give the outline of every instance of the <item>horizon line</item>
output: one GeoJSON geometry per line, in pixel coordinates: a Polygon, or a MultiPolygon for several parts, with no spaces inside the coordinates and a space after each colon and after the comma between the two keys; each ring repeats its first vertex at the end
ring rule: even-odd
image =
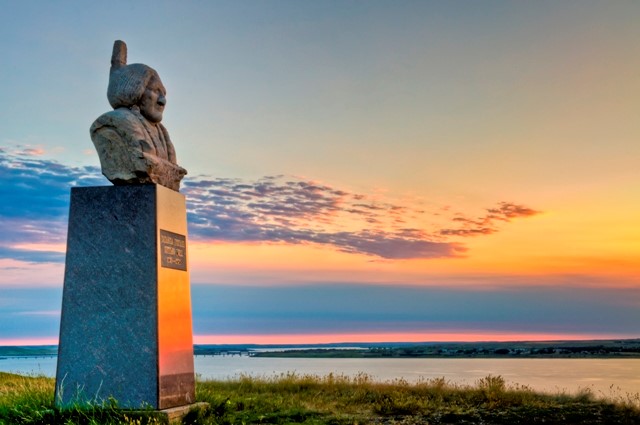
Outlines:
{"type": "MultiPolygon", "coordinates": [[[[590,341],[615,340],[635,340],[640,339],[640,335],[620,334],[573,334],[551,333],[507,333],[493,332],[491,333],[446,333],[404,334],[400,333],[380,334],[305,334],[301,335],[293,334],[251,335],[194,335],[193,345],[279,345],[283,346],[292,345],[368,344],[389,344],[475,343],[526,342],[590,341]]],[[[58,338],[0,338],[0,346],[59,346],[58,338]]]]}

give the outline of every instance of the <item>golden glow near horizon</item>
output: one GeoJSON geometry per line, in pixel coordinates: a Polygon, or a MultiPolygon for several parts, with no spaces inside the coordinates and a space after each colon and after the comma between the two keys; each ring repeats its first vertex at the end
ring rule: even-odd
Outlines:
{"type": "MultiPolygon", "coordinates": [[[[311,334],[297,335],[293,334],[271,335],[194,335],[195,344],[281,344],[320,344],[343,343],[375,343],[398,342],[463,342],[534,341],[575,340],[593,340],[614,338],[611,334],[597,334],[535,333],[483,332],[456,332],[452,333],[438,332],[426,333],[377,333],[337,334],[321,334],[317,335],[311,334]]],[[[635,334],[617,335],[615,338],[636,338],[635,334]]]]}
{"type": "MultiPolygon", "coordinates": [[[[564,333],[509,332],[481,331],[461,331],[457,332],[390,333],[343,333],[321,334],[270,334],[214,335],[194,335],[194,344],[206,345],[245,344],[271,345],[276,344],[288,345],[305,344],[358,343],[380,343],[403,342],[423,343],[440,342],[505,342],[528,341],[548,341],[571,340],[575,341],[588,340],[629,339],[637,338],[637,334],[585,333],[576,334],[564,333]]],[[[58,345],[58,338],[0,338],[0,346],[21,346],[58,345]]]]}
{"type": "Polygon", "coordinates": [[[640,227],[637,222],[640,211],[631,209],[613,214],[592,208],[577,216],[566,210],[549,211],[521,222],[511,223],[506,230],[496,234],[464,240],[468,250],[457,258],[429,259],[386,260],[365,255],[340,252],[334,248],[311,244],[289,245],[285,244],[233,243],[193,243],[191,260],[194,268],[194,281],[201,282],[212,281],[212,276],[219,276],[224,282],[235,273],[233,280],[242,280],[243,276],[264,275],[264,283],[286,283],[275,278],[271,280],[268,275],[287,275],[286,281],[316,281],[318,274],[329,280],[342,281],[350,279],[369,281],[427,284],[435,278],[449,275],[480,274],[530,275],[540,277],[540,283],[544,283],[544,276],[579,274],[594,276],[611,276],[611,286],[637,284],[640,273],[640,227]]]}

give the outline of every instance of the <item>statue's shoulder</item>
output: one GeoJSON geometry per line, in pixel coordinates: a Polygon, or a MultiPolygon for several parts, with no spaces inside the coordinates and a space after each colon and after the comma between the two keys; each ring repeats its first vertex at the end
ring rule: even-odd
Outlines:
{"type": "Polygon", "coordinates": [[[104,129],[112,128],[113,129],[122,136],[134,136],[138,135],[142,136],[144,131],[143,126],[136,114],[127,108],[119,108],[103,114],[95,120],[90,129],[91,135],[104,129]]]}

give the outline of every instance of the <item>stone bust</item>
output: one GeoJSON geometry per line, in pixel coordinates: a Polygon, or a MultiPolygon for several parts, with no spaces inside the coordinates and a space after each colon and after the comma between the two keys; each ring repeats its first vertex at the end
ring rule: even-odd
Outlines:
{"type": "Polygon", "coordinates": [[[149,66],[142,64],[127,64],[127,45],[119,40],[114,43],[107,96],[110,105],[115,109],[102,115],[91,125],[90,134],[100,159],[103,174],[115,185],[156,183],[179,192],[180,181],[188,171],[177,164],[175,150],[166,129],[161,123],[166,102],[166,91],[157,72],[149,66]]]}

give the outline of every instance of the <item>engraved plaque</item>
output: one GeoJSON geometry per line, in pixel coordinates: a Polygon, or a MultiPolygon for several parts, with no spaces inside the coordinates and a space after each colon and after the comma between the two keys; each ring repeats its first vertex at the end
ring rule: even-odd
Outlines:
{"type": "Polygon", "coordinates": [[[162,267],[186,271],[187,270],[186,245],[186,236],[160,229],[160,238],[161,260],[162,267]]]}

